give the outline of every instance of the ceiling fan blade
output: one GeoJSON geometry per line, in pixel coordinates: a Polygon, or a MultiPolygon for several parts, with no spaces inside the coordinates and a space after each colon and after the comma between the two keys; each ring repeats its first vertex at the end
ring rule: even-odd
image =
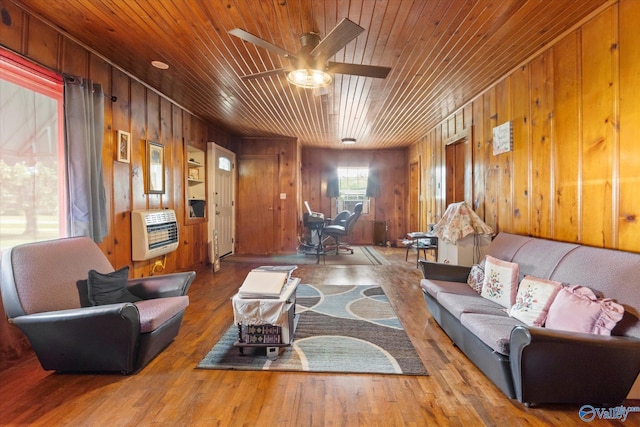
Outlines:
{"type": "Polygon", "coordinates": [[[243,40],[283,56],[288,57],[293,57],[293,55],[287,51],[273,44],[250,33],[246,31],[239,28],[236,28],[229,31],[229,35],[230,34],[243,40]]]}
{"type": "Polygon", "coordinates": [[[274,75],[283,74],[287,72],[287,68],[278,68],[280,69],[276,69],[252,74],[243,76],[240,78],[243,80],[249,80],[253,79],[266,77],[274,75]]]}
{"type": "Polygon", "coordinates": [[[318,58],[324,61],[332,56],[365,30],[363,28],[346,18],[344,18],[341,22],[328,33],[310,53],[311,56],[318,58]]]}
{"type": "Polygon", "coordinates": [[[392,68],[387,67],[353,64],[334,62],[328,62],[328,72],[333,73],[345,74],[379,78],[386,78],[391,69],[392,68]]]}

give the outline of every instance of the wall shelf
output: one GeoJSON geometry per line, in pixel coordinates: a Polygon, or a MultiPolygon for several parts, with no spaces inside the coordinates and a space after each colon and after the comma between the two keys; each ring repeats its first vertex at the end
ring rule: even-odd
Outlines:
{"type": "Polygon", "coordinates": [[[196,219],[200,218],[204,219],[206,216],[206,182],[205,153],[204,151],[192,146],[187,146],[186,153],[187,162],[186,163],[186,178],[187,182],[186,195],[186,217],[189,219],[196,219]]]}

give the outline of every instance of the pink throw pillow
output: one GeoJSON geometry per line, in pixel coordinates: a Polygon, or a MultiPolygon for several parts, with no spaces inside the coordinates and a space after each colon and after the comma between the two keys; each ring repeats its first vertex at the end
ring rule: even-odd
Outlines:
{"type": "Polygon", "coordinates": [[[622,318],[624,313],[624,307],[607,298],[598,299],[591,289],[578,285],[561,288],[549,309],[545,326],[552,329],[603,335],[610,335],[611,331],[622,318]]]}
{"type": "Polygon", "coordinates": [[[491,256],[487,255],[485,265],[485,275],[482,289],[481,296],[485,298],[493,301],[508,309],[515,303],[518,283],[519,271],[519,264],[500,260],[491,256]]]}

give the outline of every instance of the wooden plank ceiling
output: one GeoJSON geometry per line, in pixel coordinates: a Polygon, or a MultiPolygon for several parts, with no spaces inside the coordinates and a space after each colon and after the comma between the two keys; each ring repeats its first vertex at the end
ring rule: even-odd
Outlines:
{"type": "Polygon", "coordinates": [[[407,146],[418,140],[440,121],[596,10],[611,0],[225,0],[14,0],[24,9],[41,17],[201,118],[226,128],[231,134],[246,136],[270,136],[281,135],[297,137],[304,146],[340,148],[342,137],[355,138],[357,142],[353,148],[381,149],[407,146]],[[322,38],[346,16],[366,30],[334,55],[333,61],[393,67],[386,80],[336,74],[332,84],[324,90],[306,90],[290,85],[283,74],[252,80],[241,80],[241,76],[288,66],[288,59],[227,34],[230,29],[241,28],[290,52],[298,52],[302,33],[317,32],[322,38]],[[163,71],[150,66],[153,60],[165,61],[171,68],[163,71]]]}

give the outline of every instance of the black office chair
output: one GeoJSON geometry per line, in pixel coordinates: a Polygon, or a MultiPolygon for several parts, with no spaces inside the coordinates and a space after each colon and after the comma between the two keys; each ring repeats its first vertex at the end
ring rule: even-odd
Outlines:
{"type": "Polygon", "coordinates": [[[347,219],[351,216],[351,212],[348,210],[342,210],[332,221],[330,225],[338,225],[345,226],[347,219]]]}
{"type": "Polygon", "coordinates": [[[331,238],[334,240],[334,244],[330,245],[325,245],[325,252],[328,252],[334,249],[338,255],[341,249],[352,254],[354,253],[353,249],[347,244],[341,244],[340,239],[349,235],[362,212],[363,207],[362,203],[358,203],[354,208],[354,212],[346,219],[344,225],[340,225],[334,221],[334,224],[325,226],[323,230],[323,235],[327,238],[331,238]]]}

